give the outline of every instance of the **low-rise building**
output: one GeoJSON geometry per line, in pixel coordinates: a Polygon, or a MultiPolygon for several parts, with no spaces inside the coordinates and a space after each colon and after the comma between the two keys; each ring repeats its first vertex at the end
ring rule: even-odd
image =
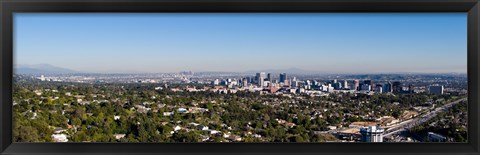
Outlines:
{"type": "Polygon", "coordinates": [[[116,134],[112,135],[114,136],[116,140],[120,140],[120,139],[125,137],[127,135],[125,134],[116,134]]]}
{"type": "Polygon", "coordinates": [[[51,137],[52,138],[54,142],[68,142],[67,135],[65,134],[52,134],[51,137]]]}

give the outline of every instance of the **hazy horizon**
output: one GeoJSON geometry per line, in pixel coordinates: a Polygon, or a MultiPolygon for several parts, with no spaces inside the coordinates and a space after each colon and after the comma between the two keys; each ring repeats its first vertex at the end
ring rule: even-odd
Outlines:
{"type": "Polygon", "coordinates": [[[307,71],[329,73],[396,73],[400,72],[419,73],[467,73],[467,42],[466,13],[375,13],[355,14],[343,13],[339,14],[319,13],[284,14],[260,14],[250,13],[228,14],[213,13],[203,14],[174,13],[136,14],[96,14],[74,13],[65,14],[33,13],[15,13],[14,18],[14,56],[15,65],[47,64],[82,72],[99,72],[112,73],[116,72],[161,73],[184,71],[203,72],[207,71],[236,72],[267,70],[281,70],[295,68],[307,71]]]}

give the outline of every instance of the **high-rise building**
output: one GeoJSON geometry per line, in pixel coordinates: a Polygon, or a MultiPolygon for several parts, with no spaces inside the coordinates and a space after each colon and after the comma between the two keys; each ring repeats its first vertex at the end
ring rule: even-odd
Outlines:
{"type": "Polygon", "coordinates": [[[373,87],[374,86],[372,80],[364,80],[363,83],[369,85],[373,87]]]}
{"type": "Polygon", "coordinates": [[[256,80],[258,85],[262,87],[264,86],[265,72],[259,72],[261,73],[257,73],[256,76],[256,80]]]}
{"type": "Polygon", "coordinates": [[[227,86],[229,82],[227,80],[223,79],[223,81],[222,79],[220,84],[226,86],[227,86]]]}
{"type": "Polygon", "coordinates": [[[436,85],[432,85],[434,86],[430,86],[429,91],[431,94],[435,94],[440,95],[444,93],[444,88],[442,84],[442,86],[436,85]]]}
{"type": "Polygon", "coordinates": [[[360,90],[365,91],[371,91],[371,85],[366,84],[362,84],[360,90]]]}
{"type": "Polygon", "coordinates": [[[219,79],[216,79],[213,81],[213,85],[219,85],[220,83],[219,79]]]}
{"type": "Polygon", "coordinates": [[[290,80],[286,79],[284,82],[284,86],[290,86],[290,80]]]}
{"type": "Polygon", "coordinates": [[[311,81],[309,80],[307,80],[303,83],[305,83],[305,85],[311,85],[311,81]]]}
{"type": "Polygon", "coordinates": [[[335,90],[337,90],[341,89],[341,83],[337,82],[338,83],[334,83],[333,86],[335,90]]]}
{"type": "Polygon", "coordinates": [[[349,88],[348,85],[348,84],[347,80],[344,80],[343,87],[345,89],[349,88]]]}
{"type": "Polygon", "coordinates": [[[393,81],[392,88],[394,93],[398,93],[402,92],[402,86],[401,82],[397,81],[395,81],[394,83],[393,81]]]}
{"type": "Polygon", "coordinates": [[[370,127],[362,128],[360,129],[361,137],[361,141],[364,142],[383,142],[383,137],[384,129],[376,126],[368,126],[370,127]]]}
{"type": "Polygon", "coordinates": [[[242,81],[242,85],[243,87],[247,87],[248,86],[248,82],[246,78],[243,78],[242,81]]]}
{"type": "Polygon", "coordinates": [[[246,77],[246,79],[248,83],[252,83],[253,81],[251,77],[246,77]]]}
{"type": "Polygon", "coordinates": [[[386,83],[383,85],[383,92],[388,93],[388,92],[392,92],[392,83],[390,82],[386,83]]]}
{"type": "Polygon", "coordinates": [[[375,88],[375,92],[380,93],[384,92],[383,91],[382,85],[380,84],[376,84],[375,88]]]}
{"type": "Polygon", "coordinates": [[[272,81],[271,74],[272,73],[268,73],[267,76],[267,80],[271,82],[272,81]]]}
{"type": "Polygon", "coordinates": [[[354,82],[353,86],[354,85],[352,89],[353,90],[359,90],[360,88],[359,89],[360,84],[359,80],[354,80],[353,84],[354,82]]]}
{"type": "Polygon", "coordinates": [[[287,79],[287,74],[285,73],[281,73],[280,76],[280,82],[285,82],[287,79]]]}
{"type": "Polygon", "coordinates": [[[292,81],[292,87],[298,87],[299,86],[298,81],[292,81]]]}

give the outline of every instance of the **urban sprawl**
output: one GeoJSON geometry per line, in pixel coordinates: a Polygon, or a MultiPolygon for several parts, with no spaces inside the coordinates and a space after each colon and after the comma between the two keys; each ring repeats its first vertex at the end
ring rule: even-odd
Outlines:
{"type": "Polygon", "coordinates": [[[19,142],[467,142],[467,74],[353,74],[323,75],[292,73],[242,73],[210,72],[194,73],[189,70],[178,73],[144,74],[20,74],[14,75],[14,93],[13,97],[14,115],[14,141],[19,142]]]}

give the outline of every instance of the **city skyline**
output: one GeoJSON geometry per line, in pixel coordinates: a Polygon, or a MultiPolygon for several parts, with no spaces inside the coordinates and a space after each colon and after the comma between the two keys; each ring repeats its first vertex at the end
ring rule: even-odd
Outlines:
{"type": "Polygon", "coordinates": [[[269,14],[38,14],[20,13],[15,15],[14,42],[15,65],[36,64],[48,64],[83,72],[123,72],[128,73],[137,72],[156,73],[186,71],[200,72],[205,71],[219,71],[238,72],[270,70],[281,70],[295,68],[307,71],[323,73],[382,73],[401,72],[446,73],[455,72],[466,73],[467,68],[466,35],[466,13],[420,14],[269,14]]]}

